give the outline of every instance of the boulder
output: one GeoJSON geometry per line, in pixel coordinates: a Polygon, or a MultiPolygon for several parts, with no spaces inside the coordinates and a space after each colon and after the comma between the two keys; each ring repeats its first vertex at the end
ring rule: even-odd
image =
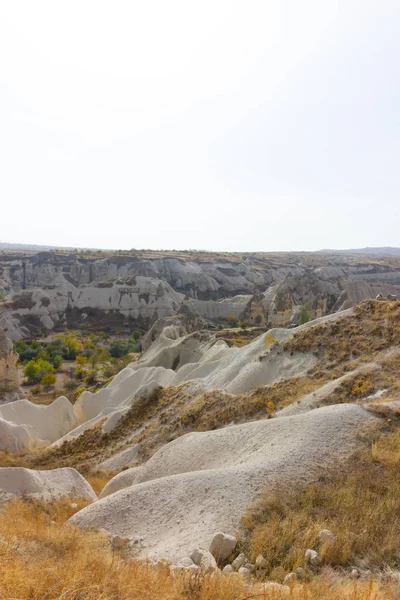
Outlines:
{"type": "Polygon", "coordinates": [[[294,572],[290,572],[292,573],[288,573],[285,577],[283,583],[285,585],[291,586],[296,581],[297,577],[296,573],[294,572]]]}
{"type": "Polygon", "coordinates": [[[335,536],[333,532],[327,529],[323,529],[325,530],[320,531],[319,536],[319,540],[322,544],[323,543],[327,541],[333,541],[335,538],[335,536]]]}
{"type": "Polygon", "coordinates": [[[312,549],[307,549],[305,553],[305,558],[308,563],[314,566],[316,566],[320,565],[321,561],[319,554],[314,550],[312,549]]]}
{"type": "Polygon", "coordinates": [[[206,573],[210,573],[215,571],[218,569],[216,561],[214,557],[210,552],[206,551],[205,551],[202,557],[199,565],[201,570],[206,573]]]}
{"type": "Polygon", "coordinates": [[[74,468],[62,468],[51,470],[33,470],[21,467],[6,467],[0,469],[0,491],[19,497],[29,497],[37,500],[50,501],[65,497],[81,498],[93,502],[97,500],[97,496],[87,481],[74,468]]]}
{"type": "Polygon", "coordinates": [[[171,567],[171,572],[174,573],[181,571],[184,571],[199,570],[199,566],[195,565],[191,558],[190,557],[186,557],[182,559],[176,564],[171,567]]]}
{"type": "Polygon", "coordinates": [[[261,555],[258,555],[255,562],[255,566],[262,569],[266,567],[267,562],[263,555],[259,554],[261,555]]]}
{"type": "Polygon", "coordinates": [[[244,555],[246,554],[241,553],[236,557],[232,563],[232,567],[236,570],[240,569],[243,566],[247,563],[248,563],[248,558],[244,555]]]}
{"type": "Polygon", "coordinates": [[[205,572],[209,573],[215,571],[217,568],[217,564],[215,559],[213,555],[208,551],[201,548],[196,548],[190,555],[191,560],[205,572]]]}
{"type": "Polygon", "coordinates": [[[231,565],[227,565],[222,569],[222,573],[226,574],[230,574],[235,572],[232,566],[231,565]]]}
{"type": "Polygon", "coordinates": [[[222,562],[227,559],[234,550],[237,544],[237,541],[235,537],[231,535],[221,532],[219,532],[214,535],[210,544],[209,551],[215,558],[218,562],[222,562]]]}

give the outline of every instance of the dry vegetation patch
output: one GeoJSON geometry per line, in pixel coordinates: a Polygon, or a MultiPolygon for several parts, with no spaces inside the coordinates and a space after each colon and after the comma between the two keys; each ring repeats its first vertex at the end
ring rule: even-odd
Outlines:
{"type": "Polygon", "coordinates": [[[400,570],[400,428],[390,424],[391,430],[381,432],[375,440],[364,441],[368,448],[353,457],[345,473],[330,473],[312,484],[281,493],[265,491],[242,519],[245,532],[244,547],[253,560],[261,552],[267,560],[267,572],[274,576],[278,572],[284,574],[300,566],[305,567],[304,554],[306,549],[311,548],[318,551],[325,565],[349,568],[354,565],[377,571],[386,565],[395,570],[400,570]],[[327,528],[335,533],[335,540],[320,544],[318,533],[327,528]]]}
{"type": "MultiPolygon", "coordinates": [[[[4,600],[197,600],[243,600],[253,598],[261,598],[265,600],[279,600],[283,596],[278,592],[270,591],[263,593],[260,585],[255,582],[248,583],[240,577],[217,577],[188,574],[171,575],[167,566],[161,564],[155,567],[139,561],[129,560],[125,550],[115,551],[103,534],[62,526],[75,510],[71,501],[64,500],[47,504],[19,501],[9,504],[2,509],[0,524],[0,597],[4,600]]],[[[308,583],[297,583],[292,590],[291,599],[300,600],[382,600],[394,597],[394,584],[379,582],[354,582],[336,579],[330,572],[308,583]]]]}
{"type": "Polygon", "coordinates": [[[376,301],[368,300],[359,304],[351,315],[308,328],[295,334],[284,346],[285,352],[313,352],[320,360],[318,368],[329,368],[333,365],[341,365],[348,363],[347,370],[351,370],[352,364],[358,359],[368,361],[377,353],[394,346],[400,346],[400,302],[376,301]]]}

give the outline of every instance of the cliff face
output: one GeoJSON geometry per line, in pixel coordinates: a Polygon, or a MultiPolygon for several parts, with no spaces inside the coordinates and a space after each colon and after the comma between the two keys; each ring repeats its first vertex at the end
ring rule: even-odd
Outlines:
{"type": "Polygon", "coordinates": [[[150,252],[142,256],[119,255],[102,258],[87,258],[83,256],[42,252],[32,256],[17,258],[13,256],[0,255],[0,288],[18,291],[33,288],[57,288],[61,285],[69,285],[75,288],[96,283],[114,281],[119,278],[139,276],[161,280],[167,283],[176,291],[195,299],[204,300],[224,298],[241,294],[252,294],[261,293],[274,282],[313,273],[321,281],[332,281],[340,279],[362,280],[370,284],[383,283],[400,286],[400,259],[390,258],[377,260],[372,257],[359,257],[327,256],[317,253],[304,254],[300,253],[248,255],[207,255],[203,259],[201,253],[182,255],[170,253],[165,256],[150,252]]]}
{"type": "Polygon", "coordinates": [[[325,255],[319,253],[245,254],[165,253],[147,252],[101,256],[41,252],[30,256],[0,254],[0,290],[4,297],[0,304],[0,325],[12,339],[40,335],[52,330],[79,327],[84,323],[99,329],[115,330],[125,327],[146,330],[158,319],[176,315],[185,301],[194,313],[209,321],[217,321],[232,318],[244,320],[254,325],[287,326],[297,322],[302,305],[306,304],[311,317],[315,318],[353,305],[366,298],[372,298],[379,294],[398,294],[400,290],[400,258],[392,257],[325,255]]]}

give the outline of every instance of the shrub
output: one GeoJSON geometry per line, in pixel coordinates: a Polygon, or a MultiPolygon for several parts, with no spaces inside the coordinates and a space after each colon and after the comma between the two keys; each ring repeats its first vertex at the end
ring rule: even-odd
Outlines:
{"type": "Polygon", "coordinates": [[[85,391],[85,387],[82,386],[77,389],[76,388],[75,395],[75,399],[77,400],[81,394],[85,391]]]}
{"type": "Polygon", "coordinates": [[[301,307],[299,319],[299,325],[305,324],[311,320],[311,313],[307,304],[305,304],[301,306],[301,307]]]}
{"type": "Polygon", "coordinates": [[[27,377],[29,384],[40,382],[45,374],[49,373],[53,373],[54,369],[53,365],[47,361],[40,358],[36,360],[30,360],[27,364],[24,370],[24,376],[27,377]]]}
{"type": "Polygon", "coordinates": [[[128,342],[123,342],[119,340],[114,340],[111,345],[109,351],[110,356],[117,358],[121,358],[125,356],[130,352],[134,351],[134,345],[128,342]]]}
{"type": "Polygon", "coordinates": [[[61,365],[63,361],[63,357],[61,355],[57,354],[52,359],[52,363],[57,370],[61,365]]]}
{"type": "Polygon", "coordinates": [[[56,383],[56,376],[51,373],[47,373],[42,377],[41,382],[41,383],[45,388],[49,388],[56,383]]]}
{"type": "Polygon", "coordinates": [[[97,382],[97,372],[93,369],[88,372],[85,378],[85,382],[89,385],[92,385],[97,382]]]}
{"type": "Polygon", "coordinates": [[[16,351],[19,355],[20,362],[24,363],[29,361],[38,358],[38,355],[42,348],[40,343],[38,347],[35,342],[27,343],[19,339],[14,345],[16,351]]]}
{"type": "Polygon", "coordinates": [[[79,384],[78,383],[77,381],[73,379],[70,379],[65,382],[65,388],[69,390],[72,390],[77,388],[79,384]]]}
{"type": "Polygon", "coordinates": [[[79,366],[83,366],[87,361],[87,357],[82,355],[83,356],[77,356],[76,358],[76,362],[79,366]]]}
{"type": "Polygon", "coordinates": [[[79,380],[81,380],[86,376],[87,372],[86,370],[80,367],[78,367],[75,371],[75,377],[79,380]]]}

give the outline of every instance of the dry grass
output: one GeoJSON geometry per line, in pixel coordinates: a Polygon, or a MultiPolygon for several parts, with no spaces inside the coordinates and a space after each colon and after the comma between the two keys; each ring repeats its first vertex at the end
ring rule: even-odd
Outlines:
{"type": "Polygon", "coordinates": [[[284,345],[285,352],[313,352],[319,359],[318,369],[325,368],[330,369],[334,366],[347,364],[346,370],[351,370],[359,358],[364,362],[370,360],[378,353],[389,348],[400,345],[400,302],[391,302],[367,300],[355,307],[353,315],[345,317],[298,332],[295,336],[284,345]]]}
{"type": "Polygon", "coordinates": [[[243,523],[246,533],[244,547],[253,559],[261,552],[268,561],[267,571],[276,577],[276,570],[282,574],[304,565],[304,552],[308,547],[318,550],[325,565],[348,568],[352,565],[357,564],[369,569],[378,570],[387,565],[394,569],[400,569],[400,430],[392,425],[393,429],[386,433],[382,431],[377,439],[369,443],[369,448],[353,458],[345,474],[327,474],[324,478],[306,487],[272,495],[267,491],[257,501],[243,518],[243,523]],[[318,535],[322,529],[330,529],[336,536],[335,541],[320,545],[318,535]]]}
{"type": "MultiPolygon", "coordinates": [[[[71,508],[71,501],[63,501],[42,505],[33,502],[19,501],[8,505],[3,509],[0,521],[0,596],[2,600],[171,600],[243,600],[257,597],[266,600],[277,600],[283,597],[275,592],[262,593],[260,585],[256,583],[247,584],[241,577],[216,577],[193,575],[171,575],[167,566],[152,567],[142,562],[127,560],[122,551],[113,551],[107,539],[100,534],[62,526],[75,510],[71,508]]],[[[394,584],[375,581],[354,583],[348,580],[339,580],[329,573],[309,583],[294,585],[291,597],[295,600],[380,600],[395,598],[394,584]]]]}

